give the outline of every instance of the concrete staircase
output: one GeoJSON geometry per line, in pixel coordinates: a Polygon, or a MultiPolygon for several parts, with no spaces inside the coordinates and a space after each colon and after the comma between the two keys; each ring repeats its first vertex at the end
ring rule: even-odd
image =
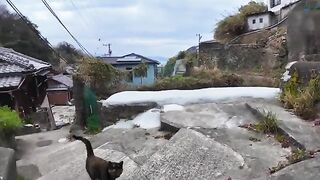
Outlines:
{"type": "Polygon", "coordinates": [[[228,170],[237,169],[244,166],[244,159],[230,148],[211,139],[196,131],[188,129],[181,129],[176,135],[171,138],[169,142],[153,155],[142,167],[137,169],[129,177],[123,176],[119,179],[141,180],[178,179],[215,179],[221,177],[223,177],[228,170]]]}
{"type": "MultiPolygon", "coordinates": [[[[95,154],[100,157],[113,161],[124,161],[124,171],[119,179],[125,180],[130,179],[134,180],[139,179],[146,179],[150,180],[155,179],[208,179],[225,177],[225,173],[233,169],[238,169],[244,166],[244,160],[241,155],[237,153],[230,148],[213,140],[200,133],[190,129],[181,129],[178,133],[173,136],[168,142],[157,151],[142,165],[137,164],[125,154],[115,150],[105,149],[103,145],[95,149],[95,154]]],[[[85,169],[85,164],[86,154],[82,143],[78,142],[71,142],[68,146],[49,155],[45,161],[39,163],[46,167],[39,166],[40,171],[46,174],[38,179],[40,180],[54,180],[58,179],[65,180],[88,180],[89,178],[85,169]],[[57,158],[61,156],[66,158],[57,158]]]]}
{"type": "MultiPolygon", "coordinates": [[[[301,162],[304,168],[299,167],[297,173],[288,167],[270,176],[268,168],[275,167],[280,161],[285,161],[287,156],[291,153],[290,148],[285,149],[271,136],[254,132],[238,127],[241,124],[258,122],[248,109],[245,102],[241,101],[237,103],[209,104],[186,106],[184,111],[178,112],[168,112],[161,115],[162,123],[167,123],[168,126],[175,126],[178,131],[169,141],[156,137],[162,133],[157,131],[152,132],[137,128],[129,130],[112,130],[99,134],[91,139],[96,155],[105,159],[118,162],[124,160],[124,171],[119,180],[153,180],[178,179],[225,180],[229,178],[241,180],[251,179],[255,180],[280,179],[285,176],[302,177],[303,171],[312,173],[307,177],[317,177],[319,162],[311,159],[301,162]]],[[[40,180],[53,180],[57,179],[66,180],[89,180],[85,167],[86,151],[82,142],[74,141],[50,151],[50,155],[20,161],[18,165],[29,164],[37,165],[41,174],[40,180]]],[[[253,109],[259,109],[270,110],[278,115],[280,126],[291,136],[303,143],[308,150],[318,149],[320,144],[319,135],[319,129],[313,128],[310,123],[302,121],[293,115],[273,103],[268,103],[255,100],[246,103],[253,109]]]]}

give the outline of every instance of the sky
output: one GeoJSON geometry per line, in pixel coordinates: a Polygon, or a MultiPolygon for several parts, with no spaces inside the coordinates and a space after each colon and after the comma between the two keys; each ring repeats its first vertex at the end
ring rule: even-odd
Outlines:
{"type": "MultiPolygon", "coordinates": [[[[92,55],[99,56],[104,55],[107,51],[107,47],[102,45],[110,43],[114,55],[124,55],[134,52],[145,56],[152,57],[167,58],[176,55],[179,51],[184,50],[192,46],[197,45],[198,39],[195,35],[200,33],[203,37],[201,41],[212,40],[215,24],[225,16],[235,13],[240,6],[249,2],[251,0],[47,0],[52,8],[66,26],[81,43],[92,55]]],[[[19,10],[34,23],[38,25],[38,29],[53,45],[57,45],[59,42],[66,41],[78,48],[75,43],[54,17],[53,17],[40,0],[12,0],[19,10]]],[[[6,0],[0,0],[3,4],[6,0]]]]}

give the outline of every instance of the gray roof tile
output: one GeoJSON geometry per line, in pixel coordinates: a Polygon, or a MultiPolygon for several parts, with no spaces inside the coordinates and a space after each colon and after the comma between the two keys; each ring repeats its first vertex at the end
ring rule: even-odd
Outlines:
{"type": "Polygon", "coordinates": [[[73,87],[73,82],[72,78],[69,77],[62,74],[60,74],[58,75],[52,76],[51,78],[56,81],[61,83],[71,88],[73,87]]]}
{"type": "Polygon", "coordinates": [[[20,72],[24,72],[25,70],[25,69],[17,65],[13,64],[4,63],[0,63],[0,74],[3,73],[9,73],[20,72]]]}
{"type": "Polygon", "coordinates": [[[14,64],[26,69],[27,70],[39,70],[45,68],[50,68],[51,66],[49,63],[39,60],[23,54],[17,52],[11,49],[0,47],[0,58],[1,60],[11,64],[14,64]]]}
{"type": "Polygon", "coordinates": [[[5,77],[1,77],[0,80],[0,88],[18,87],[22,80],[22,76],[7,76],[5,77]]]}

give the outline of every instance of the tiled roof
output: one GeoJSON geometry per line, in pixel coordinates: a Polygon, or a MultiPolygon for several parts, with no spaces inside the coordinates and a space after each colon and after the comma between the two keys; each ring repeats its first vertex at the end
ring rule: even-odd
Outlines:
{"type": "Polygon", "coordinates": [[[52,76],[51,78],[56,81],[61,83],[71,88],[73,87],[73,82],[72,78],[69,77],[62,74],[60,74],[58,75],[52,76]]]}
{"type": "Polygon", "coordinates": [[[39,60],[23,54],[17,52],[11,49],[0,47],[0,60],[4,61],[10,64],[14,64],[26,69],[27,70],[34,70],[36,71],[41,69],[50,68],[51,66],[49,63],[39,60]]]}
{"type": "Polygon", "coordinates": [[[0,88],[6,90],[12,88],[18,87],[21,82],[24,78],[25,76],[24,74],[28,72],[32,72],[42,73],[51,69],[51,65],[50,64],[45,62],[25,55],[17,52],[11,49],[0,47],[0,88]]]}
{"type": "Polygon", "coordinates": [[[18,87],[22,80],[22,77],[20,76],[8,76],[4,77],[1,77],[0,80],[0,88],[18,87]]]}
{"type": "Polygon", "coordinates": [[[0,63],[0,74],[4,73],[8,73],[21,72],[25,71],[25,69],[17,65],[13,64],[4,63],[0,63]]]}

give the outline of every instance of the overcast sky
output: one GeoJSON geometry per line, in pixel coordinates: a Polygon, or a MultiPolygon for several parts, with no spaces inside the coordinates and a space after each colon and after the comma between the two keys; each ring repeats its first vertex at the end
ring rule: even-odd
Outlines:
{"type": "MultiPolygon", "coordinates": [[[[196,34],[200,32],[203,36],[203,40],[210,40],[213,36],[212,31],[217,23],[223,16],[236,12],[237,8],[251,0],[47,0],[53,9],[58,15],[62,21],[84,46],[94,55],[100,55],[106,53],[106,47],[101,46],[104,43],[112,43],[113,55],[122,55],[133,52],[147,56],[157,56],[170,57],[176,54],[180,51],[197,44],[197,39],[196,34]]],[[[22,13],[30,19],[33,23],[37,24],[40,31],[51,43],[55,45],[59,42],[64,41],[75,44],[66,32],[53,16],[49,12],[40,0],[12,0],[22,13]]],[[[1,0],[4,4],[6,0],[1,0]]]]}

